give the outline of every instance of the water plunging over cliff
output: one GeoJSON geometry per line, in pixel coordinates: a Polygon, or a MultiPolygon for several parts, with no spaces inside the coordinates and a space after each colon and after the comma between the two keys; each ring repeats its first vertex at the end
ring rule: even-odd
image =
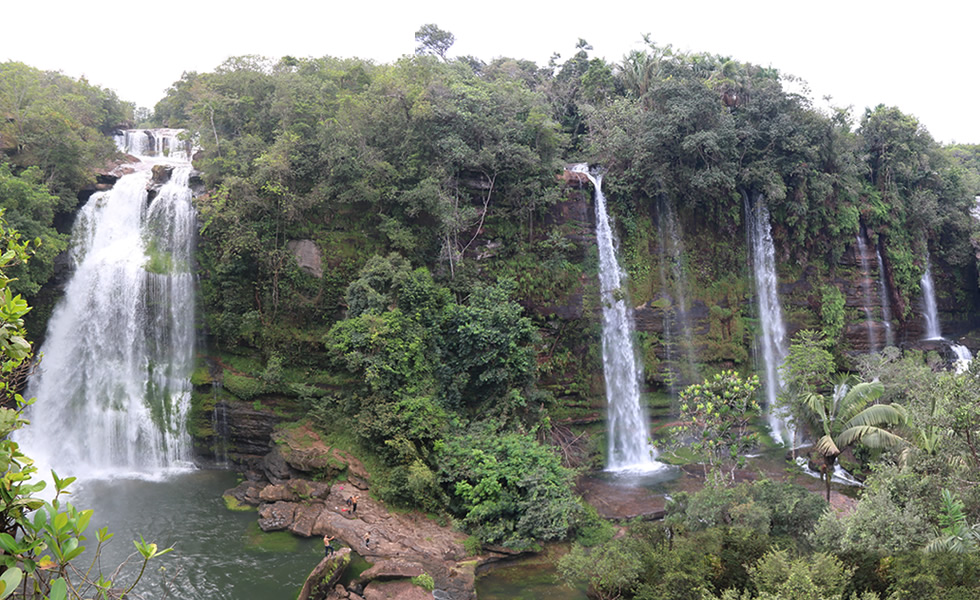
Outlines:
{"type": "Polygon", "coordinates": [[[669,200],[662,195],[658,203],[659,211],[659,224],[660,272],[663,300],[670,304],[664,308],[664,344],[666,348],[671,391],[675,396],[677,384],[686,385],[700,380],[697,370],[692,321],[687,296],[687,278],[684,266],[684,254],[683,237],[676,214],[669,200]]]}
{"type": "Polygon", "coordinates": [[[862,232],[859,230],[856,236],[857,248],[856,253],[861,272],[860,273],[863,307],[866,317],[866,324],[868,336],[868,352],[874,352],[877,350],[874,329],[874,318],[872,308],[870,304],[871,298],[871,291],[870,287],[871,273],[869,263],[867,256],[867,247],[862,232]]]}
{"type": "Polygon", "coordinates": [[[655,450],[649,442],[649,432],[647,416],[640,399],[639,382],[641,372],[633,344],[634,320],[625,285],[626,276],[619,267],[616,257],[615,241],[606,207],[606,201],[601,189],[602,174],[593,176],[587,172],[587,166],[578,166],[575,170],[585,173],[593,183],[595,191],[596,231],[599,259],[599,273],[603,320],[602,349],[608,411],[608,470],[649,471],[663,466],[654,460],[655,450]]]}
{"type": "Polygon", "coordinates": [[[189,399],[194,343],[194,277],[190,269],[196,221],[188,185],[191,169],[185,144],[170,130],[128,133],[116,140],[124,150],[143,156],[134,173],[121,177],[111,190],[94,194],[78,214],[72,233],[71,254],[74,272],[50,320],[39,371],[30,384],[29,393],[39,399],[30,412],[31,424],[24,432],[23,440],[31,455],[57,470],[85,477],[134,473],[146,474],[190,464],[190,441],[185,428],[189,399]],[[148,205],[152,166],[161,162],[173,169],[170,178],[148,205]],[[156,139],[153,145],[125,145],[129,142],[156,139]]]}
{"type": "MultiPolygon", "coordinates": [[[[923,296],[924,317],[926,322],[926,340],[945,340],[942,335],[933,281],[931,273],[931,262],[927,257],[926,269],[921,280],[921,285],[923,296]]],[[[965,346],[950,342],[950,348],[955,357],[953,365],[956,372],[960,373],[966,370],[973,358],[971,351],[965,346]]]]}
{"type": "Polygon", "coordinates": [[[882,313],[882,317],[885,328],[885,334],[886,338],[885,343],[886,346],[895,346],[894,334],[891,323],[892,317],[890,307],[890,298],[886,280],[884,266],[880,251],[877,244],[875,248],[879,275],[879,292],[881,300],[882,313]]]}
{"type": "Polygon", "coordinates": [[[761,354],[762,366],[765,375],[764,382],[767,416],[773,439],[784,444],[794,444],[795,433],[786,421],[783,412],[776,407],[777,396],[784,385],[779,370],[788,353],[786,334],[778,292],[778,282],[775,264],[775,253],[771,232],[769,212],[761,194],[757,194],[752,203],[745,193],[746,226],[759,311],[760,331],[757,354],[761,354]]]}
{"type": "Polygon", "coordinates": [[[926,326],[925,339],[933,340],[936,339],[942,339],[941,331],[931,272],[931,261],[927,260],[926,269],[921,279],[921,285],[923,296],[923,303],[924,315],[926,326]]]}

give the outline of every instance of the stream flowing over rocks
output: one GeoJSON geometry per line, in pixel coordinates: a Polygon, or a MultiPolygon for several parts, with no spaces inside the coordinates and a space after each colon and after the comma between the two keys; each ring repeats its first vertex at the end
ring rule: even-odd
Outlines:
{"type": "MultiPolygon", "coordinates": [[[[347,588],[334,584],[321,595],[308,595],[311,600],[326,598],[430,598],[434,596],[447,600],[475,600],[475,573],[478,563],[496,560],[504,554],[491,552],[479,558],[466,555],[463,542],[467,535],[436,523],[417,512],[392,512],[381,502],[369,497],[370,481],[365,467],[349,453],[327,446],[312,428],[306,425],[275,432],[273,450],[245,472],[246,480],[224,493],[229,502],[258,507],[258,524],[263,531],[287,531],[302,537],[329,535],[373,564],[347,588]],[[410,579],[423,574],[431,576],[435,584],[435,592],[431,593],[411,583],[410,579]],[[351,496],[359,496],[355,510],[346,503],[351,496]]],[[[341,556],[338,552],[322,561],[310,578],[322,577],[325,565],[341,556]]]]}

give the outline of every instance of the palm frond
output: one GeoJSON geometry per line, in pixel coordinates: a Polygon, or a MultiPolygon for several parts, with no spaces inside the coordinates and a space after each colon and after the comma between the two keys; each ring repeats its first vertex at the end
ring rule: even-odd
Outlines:
{"type": "Polygon", "coordinates": [[[803,398],[804,405],[813,413],[818,416],[819,422],[824,431],[824,435],[830,435],[829,420],[827,417],[825,398],[820,394],[809,392],[803,398]]]}
{"type": "Polygon", "coordinates": [[[839,447],[845,447],[859,442],[870,448],[877,449],[894,447],[906,441],[903,438],[879,427],[878,426],[856,426],[847,428],[838,435],[835,440],[839,447]]]}
{"type": "Polygon", "coordinates": [[[865,426],[896,425],[905,423],[907,419],[907,413],[902,405],[892,404],[877,404],[867,407],[863,410],[853,415],[842,424],[844,429],[857,426],[865,426]]]}
{"type": "Polygon", "coordinates": [[[837,413],[839,420],[846,422],[850,420],[855,415],[862,411],[867,405],[877,400],[882,394],[884,390],[883,384],[879,381],[872,382],[863,382],[854,385],[839,403],[837,413]]]}
{"type": "Polygon", "coordinates": [[[829,435],[824,435],[815,443],[815,447],[820,454],[824,456],[836,456],[840,454],[840,451],[838,446],[834,439],[829,435]]]}

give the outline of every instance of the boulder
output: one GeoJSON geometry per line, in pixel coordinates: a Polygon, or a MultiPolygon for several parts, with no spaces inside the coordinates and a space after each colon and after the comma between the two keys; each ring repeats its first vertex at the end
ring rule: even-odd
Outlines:
{"type": "Polygon", "coordinates": [[[423,566],[417,562],[398,559],[392,560],[384,560],[376,563],[371,567],[365,570],[360,576],[359,581],[366,584],[367,582],[375,580],[384,580],[415,577],[425,572],[423,566]]]}
{"type": "Polygon", "coordinates": [[[409,581],[402,580],[387,582],[372,582],[369,586],[365,588],[363,596],[364,600],[432,600],[433,596],[432,592],[428,591],[421,587],[415,585],[409,581]]]}
{"type": "Polygon", "coordinates": [[[348,453],[338,449],[329,447],[309,425],[305,425],[278,430],[272,436],[276,448],[270,455],[269,460],[275,462],[276,471],[271,474],[281,479],[289,477],[314,476],[326,480],[336,479],[345,469],[348,474],[348,478],[358,489],[365,490],[369,488],[369,473],[360,461],[348,453]],[[284,464],[279,464],[280,457],[284,464]]]}
{"type": "Polygon", "coordinates": [[[265,532],[274,531],[285,530],[293,523],[298,506],[296,503],[284,502],[276,502],[262,507],[259,512],[259,527],[265,532]]]}
{"type": "Polygon", "coordinates": [[[328,557],[323,558],[307,579],[296,600],[325,600],[334,590],[350,562],[350,549],[342,548],[333,553],[328,557]]]}
{"type": "Polygon", "coordinates": [[[300,269],[317,278],[321,278],[323,274],[322,260],[320,250],[313,240],[305,239],[301,240],[294,240],[287,242],[287,248],[293,255],[300,269]]]}

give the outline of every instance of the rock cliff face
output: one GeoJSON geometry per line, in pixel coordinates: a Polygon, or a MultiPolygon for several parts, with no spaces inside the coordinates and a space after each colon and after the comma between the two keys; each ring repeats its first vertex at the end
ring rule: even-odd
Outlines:
{"type": "MultiPolygon", "coordinates": [[[[665,256],[661,208],[652,202],[646,225],[646,246],[639,250],[651,258],[637,270],[661,273],[659,278],[650,273],[645,281],[634,280],[634,314],[648,386],[652,389],[674,389],[700,379],[705,368],[745,368],[751,366],[756,305],[744,234],[720,241],[716,235],[696,231],[690,215],[680,215],[680,221],[692,230],[682,239],[686,257],[665,256]],[[704,244],[723,241],[730,253],[726,261],[733,266],[736,278],[726,293],[711,289],[716,282],[702,272],[724,270],[717,265],[703,266],[704,244]],[[676,273],[688,273],[686,308],[682,316],[676,294],[662,286],[672,259],[685,263],[676,273]],[[684,326],[691,333],[689,343],[679,338],[684,326]]],[[[881,281],[891,282],[887,261],[883,264],[885,273],[881,274],[874,244],[865,237],[861,246],[856,238],[835,265],[793,265],[785,255],[780,258],[779,291],[788,337],[803,328],[822,329],[823,293],[827,285],[839,290],[844,302],[843,311],[844,327],[837,348],[846,357],[883,349],[889,337],[902,348],[936,349],[925,340],[922,298],[913,299],[910,314],[903,315],[892,285],[886,285],[887,297],[882,298],[881,281]],[[886,301],[892,317],[886,325],[886,301]]],[[[561,229],[567,242],[575,246],[574,259],[585,265],[578,285],[543,301],[525,298],[524,303],[529,312],[550,320],[545,337],[563,336],[565,324],[598,323],[597,276],[590,258],[595,242],[591,183],[580,173],[565,171],[565,200],[553,206],[544,225],[561,229]]],[[[945,337],[968,344],[978,335],[966,335],[980,326],[975,306],[980,306],[975,289],[958,290],[941,265],[933,264],[939,314],[945,337]]],[[[577,350],[584,355],[588,348],[584,345],[577,350]]],[[[591,343],[599,344],[597,331],[591,343]]]]}
{"type": "MultiPolygon", "coordinates": [[[[303,537],[330,536],[373,564],[349,588],[337,591],[332,580],[325,589],[325,577],[316,570],[310,579],[310,598],[383,597],[395,582],[406,591],[416,588],[408,579],[425,574],[430,576],[441,597],[450,600],[471,600],[475,598],[475,570],[477,558],[468,558],[463,544],[464,534],[440,525],[417,513],[392,513],[369,495],[370,477],[360,462],[348,453],[327,446],[309,426],[301,426],[276,431],[274,449],[258,462],[259,469],[246,472],[247,480],[224,494],[232,503],[258,507],[259,527],[266,531],[286,530],[303,537]],[[317,588],[326,595],[316,595],[317,588]]],[[[317,569],[326,571],[325,560],[317,569]]],[[[492,553],[482,557],[486,560],[495,557],[492,553]]]]}

